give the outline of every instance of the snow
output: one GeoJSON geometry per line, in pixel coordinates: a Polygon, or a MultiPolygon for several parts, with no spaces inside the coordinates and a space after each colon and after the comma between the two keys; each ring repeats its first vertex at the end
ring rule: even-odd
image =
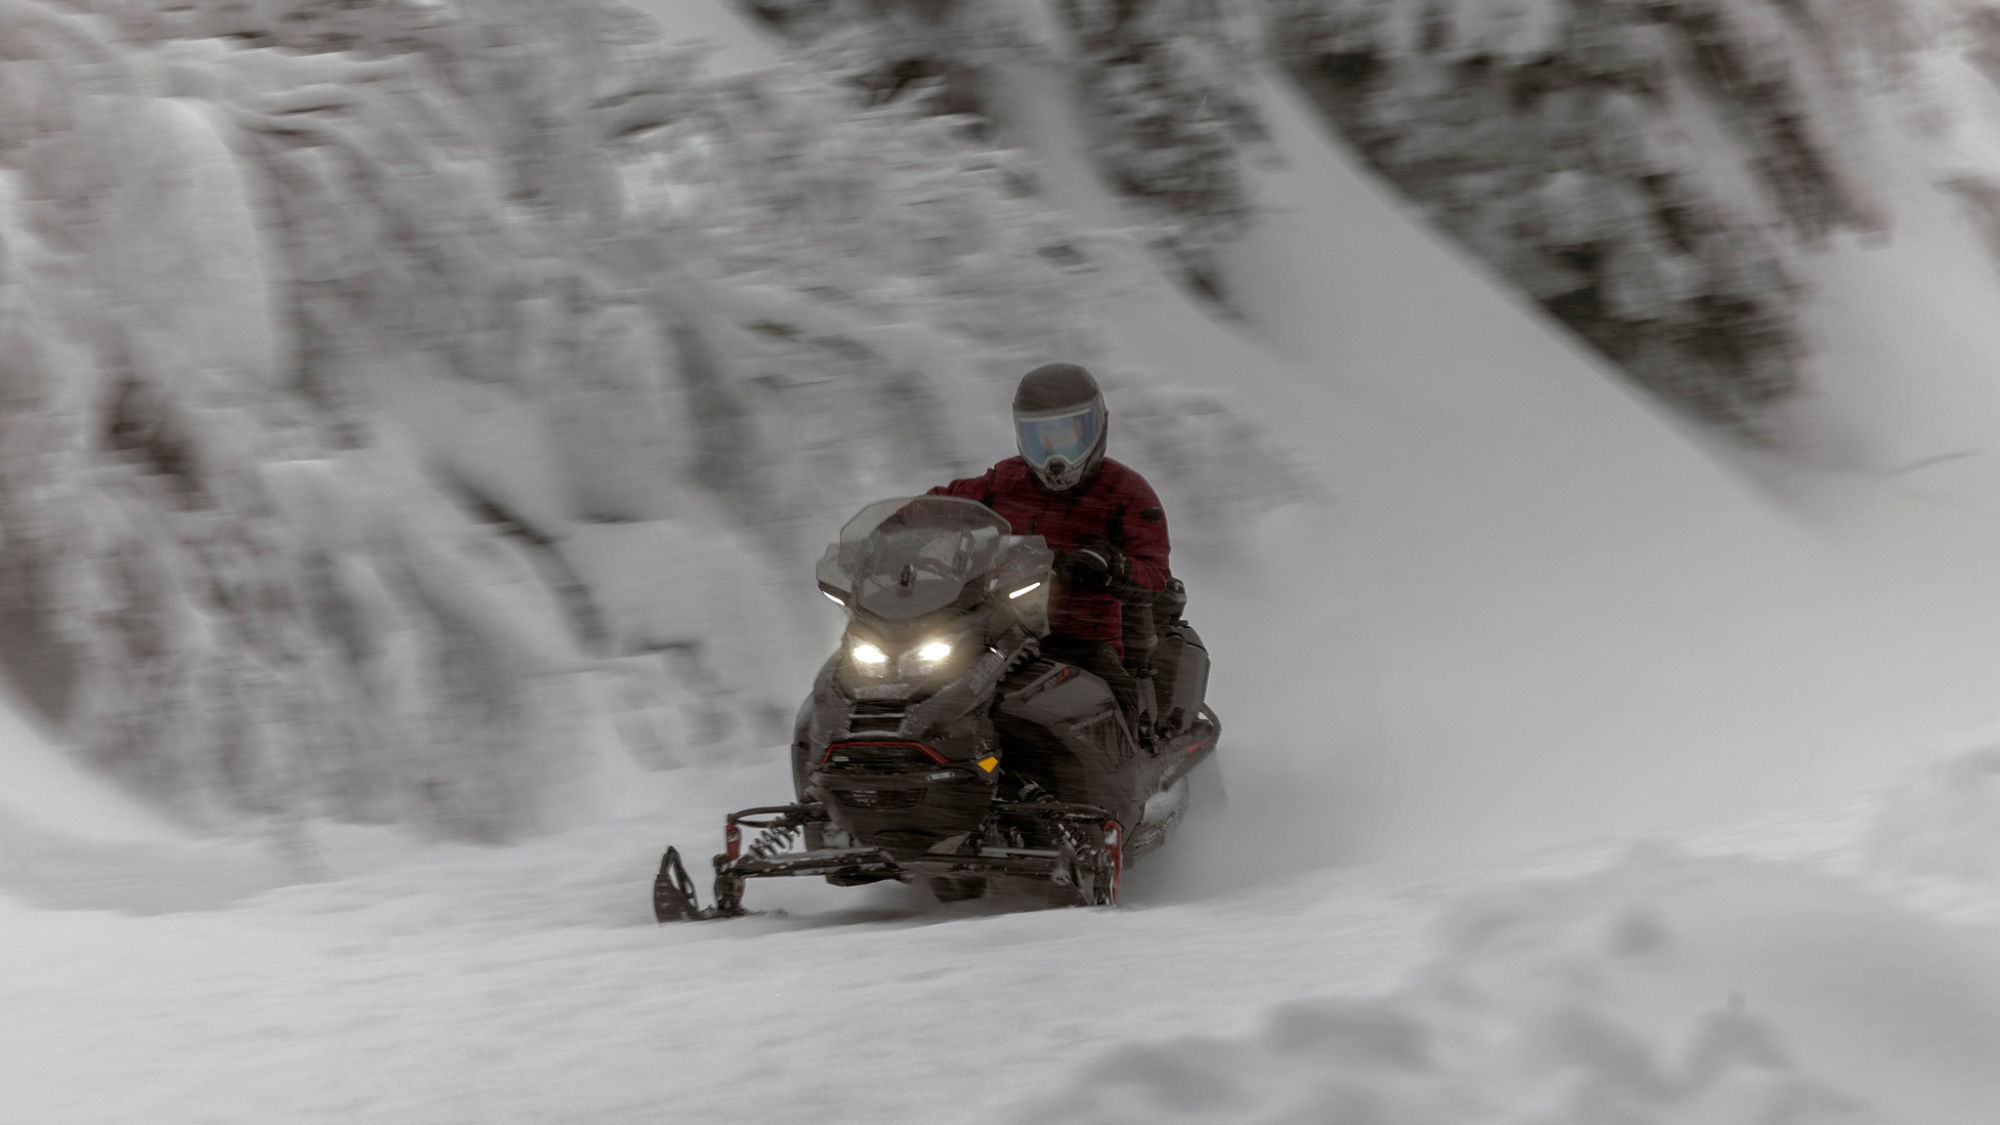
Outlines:
{"type": "Polygon", "coordinates": [[[0,793],[0,826],[10,833],[58,831],[93,842],[152,843],[178,838],[173,827],[135,801],[121,798],[99,777],[91,776],[28,718],[12,696],[0,697],[0,745],[5,747],[8,783],[0,793]]]}
{"type": "MultiPolygon", "coordinates": [[[[1542,842],[1538,830],[1581,835],[1753,814],[1759,807],[1853,784],[1991,713],[1985,685],[1908,659],[1936,636],[1911,626],[1910,590],[1886,594],[1854,560],[1829,551],[1820,532],[1783,513],[1700,437],[1609,376],[1349,166],[1287,89],[1273,84],[1260,97],[1285,163],[1257,183],[1264,218],[1226,260],[1230,285],[1252,323],[1235,329],[1216,322],[1162,283],[1129,295],[1107,317],[1119,353],[1191,381],[1226,371],[1232,393],[1309,465],[1329,503],[1282,511],[1255,531],[1256,551],[1176,525],[1177,567],[1193,590],[1190,613],[1235,682],[1218,704],[1234,744],[1261,748],[1232,771],[1283,771],[1270,794],[1319,790],[1322,769],[1373,791],[1334,799],[1370,821],[1369,840],[1463,849],[1542,842]],[[1322,705],[1301,715],[1292,699],[1297,682],[1323,683],[1322,705]]],[[[1056,197],[1102,223],[1117,220],[1100,202],[1055,100],[1025,72],[1008,84],[1016,105],[1053,138],[1040,149],[1056,197]]],[[[1991,633],[1963,642],[1990,655],[1991,633]]]]}
{"type": "Polygon", "coordinates": [[[678,812],[560,835],[528,850],[442,849],[393,871],[285,890],[229,913],[148,919],[38,913],[9,920],[9,954],[0,973],[0,1044],[21,1073],[43,1077],[8,1090],[19,1113],[68,1120],[375,1120],[431,1121],[714,1118],[745,1112],[842,1120],[978,1119],[1045,1081],[1052,1062],[1147,1026],[1194,1017],[1222,1029],[1291,991],[1270,969],[1279,964],[1305,965],[1328,985],[1385,986],[1380,969],[1418,936],[1410,910],[1361,897],[1328,896],[1300,915],[1308,927],[1275,936],[1260,964],[1225,957],[1272,921],[1260,911],[1220,925],[1213,910],[1192,905],[1121,913],[1023,914],[938,909],[919,891],[780,887],[800,913],[789,919],[747,919],[742,927],[654,928],[640,896],[662,831],[694,844],[715,831],[705,806],[746,805],[784,777],[779,769],[679,778],[678,812]],[[1191,1001],[1160,988],[1139,954],[1164,972],[1217,972],[1219,988],[1191,1001]],[[1322,933],[1357,928],[1352,958],[1327,967],[1322,933]],[[1134,959],[1120,968],[1088,954],[1107,937],[1129,944],[1134,959]],[[45,1035],[52,1004],[68,1010],[82,1036],[45,1035]],[[1072,1003],[1024,1003],[1029,988],[1072,1003]]]}
{"type": "Polygon", "coordinates": [[[1909,98],[1944,121],[1927,135],[1886,120],[1900,105],[1867,105],[1866,127],[1848,137],[1884,199],[1892,225],[1882,237],[1842,240],[1796,263],[1815,297],[1803,309],[1815,347],[1815,393],[1795,411],[1793,439],[1807,457],[1872,472],[1895,472],[1935,458],[1970,454],[1975,463],[1951,465],[1945,474],[1997,480],[1984,439],[2000,409],[1991,375],[1992,357],[2000,346],[2000,326],[1987,312],[2000,297],[2000,266],[1944,183],[1958,176],[2000,176],[2000,145],[1993,128],[2000,93],[1953,52],[1939,51],[1924,71],[1933,84],[1909,98]]]}
{"type": "Polygon", "coordinates": [[[1589,1125],[1609,1121],[1751,1125],[1884,1121],[1973,1122],[1989,1110],[2000,1084],[1987,1062],[2000,1038],[2000,956],[1986,943],[1885,903],[1850,884],[1789,867],[1650,852],[1581,878],[1525,884],[1470,896],[1443,922],[1443,950],[1403,988],[1385,996],[1302,1001],[1276,1009],[1256,1035],[1246,1039],[1182,1038],[1115,1051],[1053,1097],[1031,1119],[1074,1122],[1363,1120],[1386,1123],[1504,1120],[1589,1125]]]}
{"type": "Polygon", "coordinates": [[[1911,772],[1888,790],[1867,842],[1866,853],[1871,867],[1906,883],[1929,904],[1954,916],[1991,925],[2000,913],[2000,805],[2000,731],[1990,729],[1965,738],[1963,746],[1911,772]]]}
{"type": "Polygon", "coordinates": [[[718,77],[726,77],[775,67],[781,63],[782,50],[758,35],[740,5],[725,3],[691,3],[686,0],[638,0],[632,5],[660,20],[664,40],[670,44],[698,47],[704,51],[704,70],[718,77]]]}
{"type": "MultiPolygon", "coordinates": [[[[284,884],[361,872],[407,855],[413,842],[407,833],[353,826],[317,825],[305,839],[296,824],[274,823],[233,835],[198,835],[126,794],[107,777],[82,766],[8,694],[0,692],[0,741],[8,782],[0,794],[0,916],[30,918],[21,905],[67,910],[122,910],[141,914],[214,909],[284,884]]],[[[27,946],[10,948],[7,971],[20,968],[27,946]]]]}
{"type": "MultiPolygon", "coordinates": [[[[752,886],[751,905],[780,912],[727,924],[655,928],[644,894],[663,843],[701,857],[726,810],[783,799],[791,784],[772,732],[721,726],[791,702],[823,650],[828,619],[792,619],[789,586],[705,504],[612,479],[507,394],[408,369],[373,375],[403,400],[393,457],[370,467],[301,461],[271,471],[273,495],[339,555],[359,612],[386,640],[357,699],[390,701],[434,670],[386,575],[409,575],[507,661],[510,688],[582,670],[551,714],[613,714],[554,731],[582,742],[508,768],[573,770],[578,799],[542,836],[486,848],[281,820],[256,839],[205,837],[157,820],[77,768],[11,710],[0,710],[0,845],[0,1096],[22,1121],[810,1121],[1472,1121],[1772,1125],[1875,1120],[1974,1125],[1991,1117],[2000,1026],[1991,740],[1924,762],[1925,751],[1990,718],[2000,644],[1968,475],[1892,480],[1774,468],[1728,454],[1625,389],[1360,174],[1283,84],[1257,79],[1278,160],[1253,174],[1262,220],[1224,260],[1237,320],[1173,288],[1080,153],[1083,133],[1047,75],[1025,60],[1001,73],[995,94],[1053,200],[1104,232],[1084,242],[1108,281],[1096,317],[1115,411],[1218,398],[1242,448],[1158,473],[1194,618],[1213,650],[1231,804],[1201,803],[1182,840],[1132,871],[1121,910],[1034,912],[1006,902],[939,907],[908,887],[752,886]],[[566,568],[634,647],[711,652],[676,672],[647,657],[590,657],[553,585],[566,568]],[[548,543],[497,548],[418,469],[441,465],[548,543]],[[1284,501],[1248,512],[1217,478],[1248,475],[1284,501]],[[724,687],[763,665],[769,699],[723,708],[724,687]],[[606,504],[640,518],[585,519],[578,497],[606,504]]],[[[1901,313],[1935,298],[1918,266],[1962,227],[1907,226],[1897,299],[1850,330],[1920,356],[1901,313]]],[[[1891,454],[1977,431],[1948,381],[1910,380],[1891,454]]],[[[717,38],[751,70],[777,58],[728,4],[655,4],[670,39],[717,38]]],[[[931,393],[954,407],[982,400],[997,427],[1005,393],[956,368],[931,393]]],[[[924,370],[936,336],[895,323],[859,333],[924,370]]],[[[1173,451],[1176,436],[1135,409],[1113,439],[1173,451]]],[[[1828,408],[1861,441],[1859,358],[1854,386],[1828,408]]],[[[1988,348],[1976,330],[1950,345],[1963,372],[1988,348]]],[[[1826,299],[1868,308],[1858,259],[1852,284],[1826,299]]],[[[868,316],[800,308],[848,330],[868,316]]]]}

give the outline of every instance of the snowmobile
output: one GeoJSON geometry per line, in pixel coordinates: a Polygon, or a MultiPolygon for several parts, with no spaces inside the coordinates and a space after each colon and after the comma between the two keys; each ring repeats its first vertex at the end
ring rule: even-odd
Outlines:
{"type": "Polygon", "coordinates": [[[1190,805],[1189,773],[1214,754],[1221,726],[1204,698],[1210,661],[1199,637],[1184,619],[1185,588],[1175,579],[1162,594],[1127,582],[1111,587],[1124,603],[1126,665],[1137,687],[1123,706],[1100,676],[1044,655],[1055,557],[1040,535],[1018,535],[992,510],[971,500],[925,495],[870,504],[846,524],[817,567],[818,587],[848,615],[841,645],[822,667],[798,715],[791,751],[796,801],[728,814],[722,851],[714,856],[714,902],[703,909],[676,848],[664,852],[653,892],[659,922],[741,916],[746,882],[769,877],[821,876],[834,885],[922,881],[942,902],[976,898],[997,886],[1042,893],[1056,905],[1115,905],[1122,871],[1167,840],[1190,805]]]}

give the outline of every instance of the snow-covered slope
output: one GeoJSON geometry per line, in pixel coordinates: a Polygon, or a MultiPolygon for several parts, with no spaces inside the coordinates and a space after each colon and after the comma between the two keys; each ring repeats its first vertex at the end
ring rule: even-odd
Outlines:
{"type": "MultiPolygon", "coordinates": [[[[1261,177],[1262,222],[1225,262],[1249,323],[1222,324],[1162,283],[1134,290],[1106,316],[1120,354],[1241,403],[1309,463],[1325,504],[1289,508],[1247,539],[1214,543],[1200,526],[1175,528],[1195,596],[1193,614],[1220,652],[1219,706],[1248,762],[1380,788],[1333,801],[1371,817],[1371,836],[1474,843],[1520,833],[1624,832],[1694,815],[1735,816],[1773,799],[1858,781],[1989,713],[1973,640],[1957,636],[1951,659],[1913,663],[1908,654],[1939,640],[1935,619],[1912,622],[1911,588],[1888,588],[1742,475],[1703,435],[1640,398],[1494,284],[1349,164],[1284,84],[1269,83],[1260,98],[1285,164],[1261,177]],[[1299,683],[1313,684],[1313,707],[1297,707],[1299,683]]],[[[1048,85],[1022,71],[1008,87],[1034,130],[1056,198],[1101,222],[1116,222],[1048,85]]],[[[1866,482],[1849,485],[1840,503],[1867,502],[1866,482]]]]}
{"type": "Polygon", "coordinates": [[[1992,362],[2000,342],[2000,245],[1982,236],[1983,216],[1968,188],[2000,181],[2000,88],[1957,49],[1948,46],[1920,56],[1923,81],[1897,98],[1867,102],[1866,129],[1852,138],[1894,224],[1878,238],[1839,241],[1797,265],[1811,289],[1802,310],[1814,349],[1815,392],[1793,410],[1791,448],[1809,461],[1894,474],[1921,465],[1924,486],[1942,483],[1966,498],[1994,488],[2000,473],[1991,452],[1991,435],[2000,421],[2000,396],[1992,362]],[[1929,129],[1913,127],[1927,115],[1933,119],[1929,129]]]}
{"type": "Polygon", "coordinates": [[[276,886],[355,874],[407,854],[418,842],[407,833],[377,828],[320,824],[308,827],[295,818],[275,817],[247,823],[228,835],[197,833],[78,764],[66,747],[19,702],[0,692],[0,760],[9,782],[0,793],[0,909],[13,910],[20,905],[63,910],[120,910],[144,914],[218,908],[276,886]]]}
{"type": "Polygon", "coordinates": [[[0,751],[5,753],[5,770],[11,781],[0,795],[0,818],[12,832],[56,830],[90,840],[153,844],[178,838],[179,833],[153,813],[113,792],[100,777],[89,775],[26,716],[14,700],[0,696],[0,751]]]}

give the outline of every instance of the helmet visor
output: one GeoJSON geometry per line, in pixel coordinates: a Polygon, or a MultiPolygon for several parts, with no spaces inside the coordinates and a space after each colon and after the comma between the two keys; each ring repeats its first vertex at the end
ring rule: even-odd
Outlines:
{"type": "Polygon", "coordinates": [[[1059,457],[1072,465],[1081,462],[1097,442],[1101,424],[1100,414],[1094,403],[1064,413],[1016,419],[1018,448],[1024,460],[1037,469],[1043,469],[1059,457]]]}

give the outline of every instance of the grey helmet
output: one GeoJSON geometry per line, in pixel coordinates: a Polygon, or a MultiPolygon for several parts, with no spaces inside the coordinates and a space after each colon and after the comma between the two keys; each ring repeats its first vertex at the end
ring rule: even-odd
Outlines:
{"type": "Polygon", "coordinates": [[[1109,417],[1101,390],[1086,368],[1070,363],[1050,363],[1032,371],[1022,378],[1012,403],[1018,450],[1037,481],[1046,489],[1059,492],[1073,488],[1091,474],[1104,457],[1109,417]]]}

